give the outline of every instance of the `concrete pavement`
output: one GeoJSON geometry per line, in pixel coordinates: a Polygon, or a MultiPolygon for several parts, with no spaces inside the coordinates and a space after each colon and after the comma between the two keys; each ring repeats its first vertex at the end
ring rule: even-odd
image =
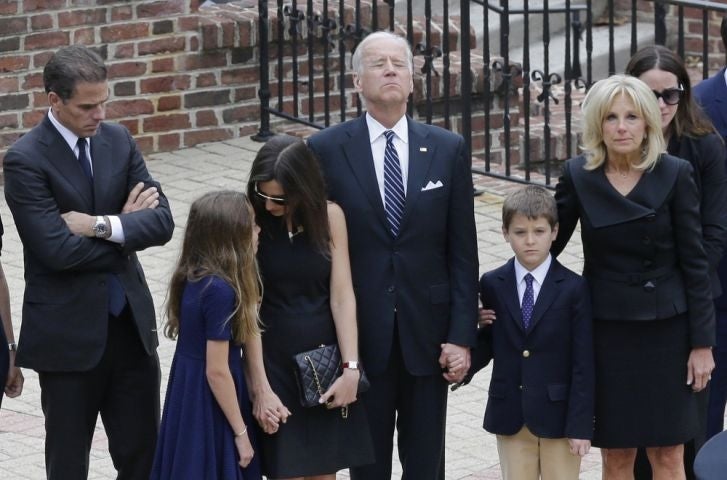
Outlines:
{"type": "MultiPolygon", "coordinates": [[[[172,241],[164,247],[151,248],[139,253],[158,312],[162,311],[169,277],[178,253],[184,225],[191,202],[205,191],[216,189],[243,189],[252,160],[261,145],[246,138],[201,145],[194,148],[146,156],[151,174],[161,183],[170,202],[177,226],[172,241]]],[[[447,479],[483,480],[500,478],[499,466],[494,437],[481,429],[490,374],[489,367],[476,376],[472,384],[450,394],[446,446],[447,479]]],[[[23,394],[15,399],[5,399],[0,414],[0,479],[15,480],[39,480],[45,478],[44,461],[44,429],[37,375],[32,371],[24,369],[25,383],[23,394]]],[[[475,179],[479,188],[485,189],[486,193],[474,199],[479,247],[480,273],[502,264],[513,254],[500,233],[500,212],[503,193],[520,185],[480,177],[475,179]]],[[[0,213],[5,226],[2,261],[9,282],[16,337],[19,330],[22,298],[24,285],[22,247],[3,196],[0,194],[0,213]]],[[[89,479],[115,479],[115,471],[107,451],[107,442],[100,418],[92,446],[89,479]]],[[[162,395],[163,399],[175,343],[160,335],[159,354],[162,372],[162,395]]],[[[583,460],[581,480],[600,480],[600,456],[594,448],[583,460]]],[[[562,262],[579,272],[582,266],[579,238],[574,237],[569,247],[560,258],[562,262]]],[[[347,471],[338,473],[338,479],[349,479],[347,471]]],[[[394,459],[395,476],[400,475],[400,467],[394,459]]],[[[162,318],[159,314],[160,331],[162,318]]]]}

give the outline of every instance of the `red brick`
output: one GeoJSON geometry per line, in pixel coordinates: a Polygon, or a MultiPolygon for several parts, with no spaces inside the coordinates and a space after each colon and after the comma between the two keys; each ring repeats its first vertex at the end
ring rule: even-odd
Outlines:
{"type": "Polygon", "coordinates": [[[6,146],[10,146],[13,144],[20,138],[21,134],[20,132],[14,132],[12,133],[0,133],[0,145],[6,146]]]}
{"type": "Polygon", "coordinates": [[[191,16],[184,16],[177,19],[178,23],[179,31],[191,31],[196,32],[199,30],[199,26],[201,18],[197,15],[193,15],[191,16]]]}
{"type": "Polygon", "coordinates": [[[254,99],[258,99],[258,86],[249,86],[245,87],[234,89],[233,98],[233,102],[237,103],[242,101],[254,99]]]}
{"type": "Polygon", "coordinates": [[[183,8],[184,8],[181,1],[158,1],[154,2],[143,2],[138,5],[136,9],[138,18],[153,17],[159,17],[175,15],[184,13],[183,8]]]}
{"type": "Polygon", "coordinates": [[[177,133],[172,133],[170,134],[160,134],[158,137],[158,141],[157,145],[158,151],[163,151],[178,150],[181,146],[181,136],[177,133]]]}
{"type": "Polygon", "coordinates": [[[112,22],[128,20],[133,19],[133,8],[129,5],[124,5],[122,6],[115,6],[110,8],[110,18],[112,22]]]}
{"type": "Polygon", "coordinates": [[[4,94],[8,93],[17,92],[19,89],[19,79],[16,77],[8,77],[0,76],[0,93],[4,94]]]}
{"type": "Polygon", "coordinates": [[[191,52],[196,52],[200,50],[199,43],[199,38],[196,36],[189,38],[189,46],[188,51],[191,52]]]}
{"type": "Polygon", "coordinates": [[[14,36],[7,38],[0,38],[0,52],[16,52],[20,51],[20,36],[14,36]]]}
{"type": "Polygon", "coordinates": [[[59,10],[63,9],[66,5],[66,0],[24,0],[19,2],[23,12],[30,12],[39,10],[52,11],[59,10]]]}
{"type": "Polygon", "coordinates": [[[113,86],[113,92],[114,96],[118,97],[129,96],[134,96],[137,94],[136,83],[135,81],[123,81],[121,82],[116,82],[113,86]]]}
{"type": "Polygon", "coordinates": [[[188,132],[184,132],[184,147],[191,147],[201,143],[206,143],[220,141],[229,139],[233,137],[233,131],[225,128],[215,128],[217,129],[190,131],[188,132]]]}
{"type": "Polygon", "coordinates": [[[227,56],[226,51],[215,51],[213,52],[203,52],[199,54],[195,54],[187,55],[183,60],[185,70],[205,69],[219,67],[225,67],[227,64],[227,56]]]}
{"type": "Polygon", "coordinates": [[[135,137],[135,142],[136,140],[137,145],[142,152],[146,154],[154,151],[154,136],[142,136],[140,137],[135,137]]]}
{"type": "Polygon", "coordinates": [[[185,37],[167,37],[165,38],[161,38],[150,41],[139,42],[138,47],[137,45],[139,55],[145,55],[156,54],[166,52],[180,52],[184,51],[185,45],[185,37]]]}
{"type": "Polygon", "coordinates": [[[122,125],[127,128],[132,136],[138,135],[139,131],[139,125],[140,121],[137,119],[124,119],[122,120],[118,120],[118,123],[122,125]]]}
{"type": "Polygon", "coordinates": [[[0,15],[13,15],[18,13],[18,8],[22,2],[15,0],[4,0],[0,2],[0,15]]]}
{"type": "Polygon", "coordinates": [[[50,49],[70,44],[70,39],[69,32],[54,31],[35,34],[30,34],[25,37],[25,49],[29,50],[50,49]]]}
{"type": "Polygon", "coordinates": [[[82,25],[102,25],[107,23],[106,16],[107,10],[104,8],[95,9],[75,10],[58,13],[58,23],[60,28],[65,28],[82,25]]]}
{"type": "Polygon", "coordinates": [[[252,33],[257,31],[257,29],[253,29],[252,24],[254,20],[250,19],[250,20],[238,22],[239,40],[239,47],[249,47],[257,45],[258,39],[252,33]]]}
{"type": "Polygon", "coordinates": [[[115,45],[114,52],[114,58],[119,59],[126,59],[135,57],[134,47],[134,43],[128,43],[124,44],[119,44],[115,45]]]}
{"type": "Polygon", "coordinates": [[[142,119],[144,132],[165,132],[175,130],[189,129],[191,125],[189,118],[187,114],[172,114],[168,115],[158,115],[142,119]]]}
{"type": "Polygon", "coordinates": [[[74,30],[73,35],[74,40],[74,44],[87,45],[93,45],[95,41],[95,27],[88,27],[86,28],[79,28],[74,30]]]}
{"type": "Polygon", "coordinates": [[[164,96],[159,98],[157,104],[157,110],[160,112],[164,111],[177,110],[181,108],[181,95],[174,95],[172,96],[164,96]]]}
{"type": "Polygon", "coordinates": [[[0,18],[0,30],[3,36],[7,36],[15,34],[20,34],[28,32],[29,17],[9,17],[7,18],[0,18]]]}
{"type": "Polygon", "coordinates": [[[52,56],[55,51],[44,51],[36,54],[33,54],[32,59],[32,64],[34,68],[43,68],[48,62],[52,56]]]}
{"type": "Polygon", "coordinates": [[[48,94],[43,90],[34,91],[31,95],[32,105],[37,108],[43,108],[47,109],[50,105],[48,99],[48,94]]]}
{"type": "Polygon", "coordinates": [[[176,76],[155,77],[141,80],[140,85],[140,93],[144,94],[149,93],[171,92],[177,90],[186,90],[190,88],[190,77],[187,75],[178,75],[176,76]]]}
{"type": "Polygon", "coordinates": [[[166,58],[154,59],[151,63],[151,73],[170,72],[175,71],[175,63],[173,58],[167,57],[166,58]]]}
{"type": "Polygon", "coordinates": [[[129,77],[136,77],[146,74],[147,66],[146,62],[122,62],[109,65],[108,70],[108,75],[110,79],[129,77]]]}
{"type": "Polygon", "coordinates": [[[101,27],[100,32],[102,42],[111,43],[122,41],[148,37],[150,30],[150,23],[146,22],[141,23],[122,23],[124,24],[101,27]]]}
{"type": "Polygon", "coordinates": [[[43,89],[44,87],[42,72],[37,72],[33,73],[30,73],[25,76],[23,81],[22,88],[25,90],[39,89],[43,89]]]}
{"type": "Polygon", "coordinates": [[[22,117],[22,122],[23,128],[31,128],[40,123],[48,111],[47,106],[46,108],[23,112],[22,117]]]}
{"type": "Polygon", "coordinates": [[[197,88],[203,88],[217,85],[216,75],[213,73],[205,73],[197,75],[195,83],[197,88]]]}
{"type": "Polygon", "coordinates": [[[28,69],[30,63],[29,60],[30,60],[28,56],[4,56],[0,58],[0,72],[14,72],[22,70],[28,69]]]}
{"type": "Polygon", "coordinates": [[[256,65],[252,65],[247,67],[230,69],[223,70],[221,74],[221,82],[223,85],[234,84],[244,84],[254,82],[259,82],[259,67],[256,65]]]}
{"type": "Polygon", "coordinates": [[[154,107],[151,101],[139,99],[140,100],[122,100],[109,102],[106,106],[106,111],[107,117],[112,119],[116,118],[129,117],[152,114],[154,113],[154,107]]]}
{"type": "Polygon", "coordinates": [[[222,90],[195,91],[184,95],[184,104],[185,108],[190,108],[220,105],[229,105],[231,100],[231,93],[229,89],[225,89],[222,90]]]}
{"type": "Polygon", "coordinates": [[[222,117],[225,124],[241,122],[242,121],[251,121],[259,118],[259,111],[260,113],[259,105],[250,105],[246,106],[240,106],[223,110],[222,117]]]}
{"type": "Polygon", "coordinates": [[[217,118],[215,112],[212,110],[205,110],[196,112],[195,119],[197,128],[202,127],[218,126],[217,118]]]}
{"type": "Polygon", "coordinates": [[[5,128],[18,128],[19,126],[18,118],[18,114],[0,114],[0,129],[5,128]]]}

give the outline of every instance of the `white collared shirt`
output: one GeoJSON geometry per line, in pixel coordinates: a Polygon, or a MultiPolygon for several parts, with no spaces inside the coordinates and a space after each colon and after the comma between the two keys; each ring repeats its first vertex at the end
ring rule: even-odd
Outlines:
{"type": "Polygon", "coordinates": [[[727,83],[727,69],[725,69],[724,78],[726,85],[727,83]]]}
{"type": "Polygon", "coordinates": [[[526,283],[524,277],[529,273],[534,277],[533,286],[534,303],[536,302],[541,288],[551,264],[553,258],[548,253],[548,257],[537,267],[533,270],[529,271],[519,263],[516,257],[514,260],[515,274],[519,300],[520,305],[522,305],[522,301],[526,287],[526,283]]]}
{"type": "Polygon", "coordinates": [[[386,144],[386,139],[384,132],[388,130],[392,130],[395,134],[393,142],[398,154],[402,173],[402,177],[405,196],[407,191],[407,186],[409,159],[408,134],[408,125],[406,116],[404,116],[390,129],[386,128],[373,118],[370,114],[366,113],[366,120],[368,128],[375,171],[382,201],[385,202],[384,197],[384,159],[386,144]]]}
{"type": "MultiPolygon", "coordinates": [[[[74,133],[59,122],[55,117],[51,109],[49,109],[48,117],[53,125],[58,131],[74,153],[77,159],[79,158],[79,151],[77,144],[79,137],[74,133]]],[[[112,234],[107,240],[120,244],[123,244],[125,240],[122,224],[118,216],[113,215],[107,215],[111,224],[111,228],[112,234]]],[[[86,156],[90,165],[91,171],[93,175],[93,165],[90,145],[93,137],[88,137],[86,144],[86,156]]]]}

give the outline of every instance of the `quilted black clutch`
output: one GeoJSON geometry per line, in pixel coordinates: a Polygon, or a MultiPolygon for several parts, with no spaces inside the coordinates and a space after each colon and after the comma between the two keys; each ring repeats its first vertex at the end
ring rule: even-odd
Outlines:
{"type": "MultiPolygon", "coordinates": [[[[293,356],[295,367],[295,375],[298,383],[301,405],[305,407],[311,407],[319,405],[319,400],[321,396],[341,374],[341,357],[337,344],[323,345],[315,349],[299,353],[293,356]]],[[[359,394],[368,390],[370,384],[362,369],[360,369],[360,377],[358,387],[359,394]]]]}

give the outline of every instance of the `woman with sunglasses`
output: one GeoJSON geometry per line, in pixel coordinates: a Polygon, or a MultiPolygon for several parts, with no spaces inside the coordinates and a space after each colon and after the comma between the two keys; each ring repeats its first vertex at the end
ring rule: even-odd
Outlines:
{"type": "Polygon", "coordinates": [[[263,473],[269,478],[334,480],[339,469],[373,463],[373,454],[364,407],[356,399],[359,378],[356,306],[349,263],[346,223],[342,208],[327,200],[324,181],[316,158],[302,140],[288,135],[272,137],[261,149],[253,162],[247,187],[261,231],[259,238],[258,260],[264,291],[260,314],[264,330],[262,337],[262,366],[256,352],[252,352],[252,384],[254,414],[267,435],[262,436],[263,473]],[[302,408],[292,360],[295,354],[333,343],[338,343],[343,363],[343,373],[321,397],[320,406],[302,408]],[[291,413],[284,423],[285,411],[281,414],[278,398],[291,413]],[[270,395],[270,387],[277,396],[270,395]]]}
{"type": "MultiPolygon", "coordinates": [[[[703,245],[708,257],[710,279],[713,299],[719,297],[726,286],[721,286],[717,273],[717,268],[727,243],[727,216],[723,213],[727,207],[727,176],[725,172],[725,162],[727,158],[723,141],[708,118],[694,100],[692,95],[690,78],[681,58],[665,46],[642,47],[629,61],[625,73],[639,78],[651,88],[657,98],[661,113],[662,125],[668,153],[691,162],[700,198],[700,209],[703,245]]],[[[687,478],[694,478],[692,467],[695,453],[704,441],[709,391],[699,392],[700,430],[696,438],[686,444],[684,458],[687,478]]],[[[640,450],[635,469],[636,480],[651,479],[651,473],[645,453],[640,450]]]]}

